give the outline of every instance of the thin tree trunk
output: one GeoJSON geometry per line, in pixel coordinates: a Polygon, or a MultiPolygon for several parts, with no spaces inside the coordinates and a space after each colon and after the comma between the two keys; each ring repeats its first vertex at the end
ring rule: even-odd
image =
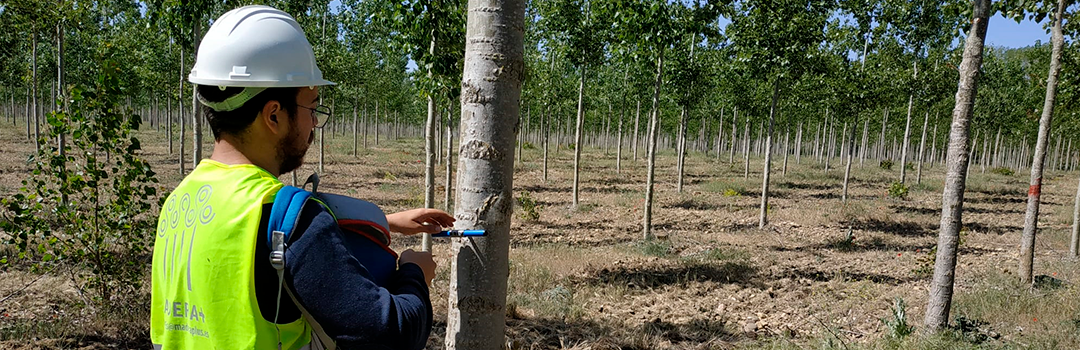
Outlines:
{"type": "Polygon", "coordinates": [[[357,106],[358,102],[354,97],[353,108],[352,107],[353,115],[352,132],[353,136],[353,156],[358,158],[359,134],[359,123],[357,106]]]}
{"type": "MultiPolygon", "coordinates": [[[[842,203],[847,204],[852,163],[854,158],[854,150],[856,137],[858,119],[858,115],[856,112],[852,127],[850,137],[850,145],[847,152],[847,157],[844,176],[842,196],[842,203]]],[[[864,128],[864,136],[865,132],[866,128],[864,128]]]]}
{"type": "Polygon", "coordinates": [[[587,70],[585,66],[581,66],[581,74],[579,78],[579,84],[575,133],[574,162],[574,173],[572,191],[572,207],[577,208],[579,203],[580,177],[580,166],[581,150],[583,147],[582,138],[584,115],[583,96],[585,80],[587,70]]]}
{"type": "Polygon", "coordinates": [[[797,127],[795,148],[796,146],[795,152],[796,164],[801,164],[802,143],[803,130],[802,126],[802,122],[799,122],[797,127]]]}
{"type": "Polygon", "coordinates": [[[751,147],[750,130],[749,119],[749,115],[746,116],[744,127],[744,146],[743,150],[744,156],[744,179],[748,179],[749,175],[749,163],[751,147]]]}
{"type": "Polygon", "coordinates": [[[917,178],[916,183],[921,184],[922,173],[924,158],[925,145],[928,122],[929,111],[928,109],[925,113],[922,129],[918,154],[917,173],[917,178]]]}
{"type": "Polygon", "coordinates": [[[686,127],[688,116],[688,107],[684,105],[681,109],[679,127],[677,139],[677,184],[677,193],[682,193],[683,183],[683,176],[686,147],[686,127]]]}
{"type": "Polygon", "coordinates": [[[1051,126],[1052,116],[1055,106],[1056,90],[1059,72],[1061,68],[1060,63],[1064,41],[1062,30],[1062,20],[1065,6],[1065,0],[1058,0],[1054,24],[1051,35],[1052,49],[1046,92],[1034,157],[1032,163],[1024,230],[1022,235],[1019,275],[1022,282],[1029,283],[1033,282],[1033,268],[1035,240],[1038,227],[1038,218],[1041,195],[1041,189],[1046,148],[1047,138],[1051,126]]]}
{"type": "Polygon", "coordinates": [[[723,142],[723,130],[724,120],[723,116],[724,112],[723,106],[718,121],[718,131],[716,139],[715,150],[715,157],[717,161],[720,161],[720,158],[724,143],[723,142]]]}
{"type": "MultiPolygon", "coordinates": [[[[439,151],[436,144],[436,135],[438,131],[436,127],[437,114],[435,96],[434,98],[435,91],[430,91],[427,97],[427,118],[425,124],[425,199],[424,208],[435,208],[435,162],[436,155],[439,151]]],[[[422,234],[421,250],[427,252],[431,252],[431,236],[428,232],[422,234]]],[[[429,50],[429,54],[434,54],[436,45],[435,34],[434,29],[432,29],[429,50]]],[[[434,76],[430,65],[428,68],[428,74],[429,80],[434,76]]],[[[515,122],[515,126],[521,125],[515,122]]]]}
{"type": "MultiPolygon", "coordinates": [[[[202,130],[201,111],[197,97],[196,84],[192,84],[192,118],[193,122],[192,125],[193,137],[192,160],[193,169],[198,166],[198,164],[202,158],[202,130]]],[[[193,29],[193,42],[199,42],[200,24],[198,20],[196,20],[193,29]]],[[[193,54],[193,62],[197,61],[197,56],[193,54]]],[[[320,159],[320,173],[321,171],[321,161],[320,159]]]]}
{"type": "Polygon", "coordinates": [[[889,109],[885,108],[884,111],[881,129],[879,143],[881,145],[879,148],[879,161],[887,159],[886,148],[886,137],[885,139],[887,121],[889,114],[889,109]]]}
{"type": "Polygon", "coordinates": [[[736,138],[737,134],[737,115],[738,109],[736,105],[733,109],[732,119],[731,142],[731,146],[729,150],[729,166],[733,166],[733,159],[737,146],[737,142],[736,138]]]}
{"type": "Polygon", "coordinates": [[[764,154],[765,159],[764,163],[761,202],[759,213],[759,228],[763,228],[768,224],[769,194],[772,153],[772,137],[775,120],[777,104],[780,88],[780,76],[778,75],[774,78],[772,100],[770,110],[768,127],[765,135],[764,154]]]}
{"type": "Polygon", "coordinates": [[[37,151],[39,154],[41,150],[40,133],[39,124],[38,95],[37,64],[37,35],[36,28],[32,28],[33,33],[31,34],[32,40],[32,53],[31,64],[32,68],[31,81],[33,101],[32,100],[33,112],[33,124],[34,136],[33,141],[37,151]]]}
{"type": "Polygon", "coordinates": [[[864,127],[862,139],[861,146],[859,150],[859,164],[861,168],[865,161],[868,143],[869,119],[864,121],[864,127]]]}
{"type": "Polygon", "coordinates": [[[976,95],[978,78],[989,15],[991,9],[990,0],[975,0],[972,25],[967,37],[962,60],[959,70],[960,79],[956,95],[949,141],[947,173],[942,200],[942,214],[934,268],[934,273],[929,293],[927,310],[925,314],[924,324],[929,332],[938,332],[947,326],[953,291],[959,234],[962,224],[963,201],[969,156],[968,147],[969,128],[976,95]]]}
{"type": "Polygon", "coordinates": [[[658,53],[656,67],[656,72],[650,117],[648,134],[647,165],[647,173],[646,194],[644,206],[643,225],[643,239],[650,240],[654,237],[651,231],[652,217],[652,209],[654,192],[655,170],[655,158],[656,153],[659,124],[659,95],[662,82],[662,77],[664,57],[664,48],[660,47],[658,53]]]}
{"type": "Polygon", "coordinates": [[[453,186],[452,178],[453,166],[453,142],[454,138],[452,120],[448,110],[447,112],[446,125],[445,164],[446,168],[445,171],[444,210],[447,212],[452,212],[453,210],[451,199],[451,193],[453,186]]]}
{"type": "Polygon", "coordinates": [[[618,118],[617,134],[618,132],[617,141],[616,171],[617,174],[621,174],[621,163],[623,147],[623,120],[625,116],[625,109],[620,108],[622,109],[618,118]]]}
{"type": "Polygon", "coordinates": [[[464,67],[462,81],[460,150],[455,229],[485,229],[488,236],[453,240],[445,349],[500,350],[504,347],[509,242],[513,197],[513,168],[514,126],[518,124],[523,70],[525,0],[507,0],[503,1],[469,0],[468,9],[484,8],[484,11],[468,11],[464,67]]]}
{"type": "Polygon", "coordinates": [[[545,112],[541,120],[542,125],[541,126],[543,149],[543,182],[547,184],[548,178],[548,163],[549,141],[551,130],[550,121],[548,120],[550,112],[550,107],[546,105],[545,108],[545,112]]]}
{"type": "Polygon", "coordinates": [[[1080,182],[1078,185],[1076,196],[1074,200],[1073,221],[1071,229],[1070,252],[1070,258],[1075,259],[1078,257],[1078,250],[1080,250],[1080,182]]]}
{"type": "Polygon", "coordinates": [[[633,157],[634,161],[638,160],[639,138],[639,127],[640,111],[641,103],[638,99],[635,115],[634,124],[634,131],[632,144],[633,152],[633,157]]]}
{"type": "Polygon", "coordinates": [[[790,131],[787,125],[785,125],[785,134],[783,150],[784,155],[782,171],[782,176],[786,176],[788,165],[788,160],[790,152],[790,131]]]}
{"type": "Polygon", "coordinates": [[[186,162],[185,155],[185,139],[186,129],[185,131],[186,117],[184,114],[185,108],[183,104],[184,98],[183,94],[184,90],[184,68],[186,67],[184,63],[184,52],[183,47],[181,47],[180,54],[180,79],[178,87],[178,107],[179,133],[178,137],[179,155],[178,161],[179,167],[179,172],[182,177],[185,173],[185,166],[186,162]]]}

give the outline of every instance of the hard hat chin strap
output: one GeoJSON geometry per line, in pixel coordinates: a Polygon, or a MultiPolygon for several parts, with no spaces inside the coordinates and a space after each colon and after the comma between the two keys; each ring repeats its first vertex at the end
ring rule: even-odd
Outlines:
{"type": "Polygon", "coordinates": [[[268,88],[262,87],[245,87],[241,92],[222,101],[218,102],[212,102],[205,99],[201,94],[197,94],[197,97],[200,103],[211,108],[216,111],[221,112],[225,112],[232,111],[242,106],[252,98],[268,88]]]}

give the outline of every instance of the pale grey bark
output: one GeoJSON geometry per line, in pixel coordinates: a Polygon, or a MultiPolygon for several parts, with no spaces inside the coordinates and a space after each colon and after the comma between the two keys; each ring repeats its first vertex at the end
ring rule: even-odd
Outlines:
{"type": "Polygon", "coordinates": [[[949,141],[947,170],[942,199],[942,212],[933,277],[930,288],[924,324],[928,332],[938,332],[948,325],[948,319],[953,293],[958,242],[961,227],[966,177],[969,157],[968,146],[969,128],[976,95],[978,78],[989,15],[991,11],[990,0],[975,0],[972,24],[966,40],[961,64],[959,68],[959,81],[956,95],[949,141]]]}
{"type": "Polygon", "coordinates": [[[1052,49],[1044,102],[1034,156],[1031,167],[1030,182],[1024,228],[1021,245],[1020,260],[1018,273],[1022,282],[1029,283],[1033,282],[1033,267],[1035,240],[1038,228],[1038,220],[1041,198],[1041,191],[1047,139],[1052,120],[1052,116],[1055,106],[1056,91],[1059,73],[1061,68],[1060,63],[1064,41],[1062,29],[1062,18],[1066,5],[1065,0],[1058,0],[1054,23],[1051,32],[1052,49]]]}
{"type": "Polygon", "coordinates": [[[1070,252],[1070,257],[1074,259],[1078,258],[1078,250],[1080,250],[1080,183],[1078,183],[1077,192],[1074,200],[1073,221],[1071,229],[1070,252]]]}
{"type": "Polygon", "coordinates": [[[859,163],[860,167],[863,165],[866,157],[868,143],[869,123],[869,119],[864,121],[864,127],[862,137],[861,145],[859,149],[859,163]]]}
{"type": "Polygon", "coordinates": [[[179,94],[178,105],[179,135],[178,134],[179,157],[178,162],[180,175],[183,176],[185,173],[185,136],[186,132],[185,128],[186,120],[186,116],[184,115],[185,107],[183,103],[184,99],[184,85],[185,81],[183,72],[185,67],[184,60],[184,52],[183,47],[181,44],[180,55],[180,79],[178,87],[178,96],[179,94]]]}
{"type": "Polygon", "coordinates": [[[453,153],[454,135],[452,125],[452,121],[450,117],[449,111],[447,111],[445,146],[445,171],[444,210],[451,213],[453,210],[451,199],[451,193],[453,186],[452,178],[453,168],[453,153]]]}
{"type": "Polygon", "coordinates": [[[661,46],[658,51],[654,87],[647,140],[648,144],[647,153],[647,173],[646,194],[644,206],[643,225],[643,239],[649,240],[654,237],[651,230],[652,218],[652,211],[654,192],[655,170],[655,159],[657,148],[657,140],[659,132],[659,102],[663,68],[664,56],[664,50],[661,46]]]}
{"type": "Polygon", "coordinates": [[[623,135],[623,122],[625,115],[625,109],[621,109],[620,113],[618,117],[617,135],[617,139],[616,166],[616,173],[621,175],[621,164],[623,149],[624,138],[623,135]]]}
{"type": "Polygon", "coordinates": [[[737,145],[736,134],[737,136],[737,115],[738,109],[736,105],[733,109],[732,120],[731,141],[731,145],[729,151],[729,166],[733,166],[733,159],[737,145]]]}
{"type": "Polygon", "coordinates": [[[583,146],[582,139],[584,116],[583,96],[585,80],[587,69],[582,65],[579,81],[576,124],[575,131],[574,164],[574,172],[572,188],[572,207],[576,208],[579,204],[580,178],[580,163],[581,153],[583,146]]]}
{"type": "Polygon", "coordinates": [[[790,152],[790,131],[788,127],[789,126],[785,126],[785,133],[783,151],[784,156],[783,163],[782,172],[782,176],[786,176],[787,172],[788,164],[788,160],[790,152]]]}
{"type": "Polygon", "coordinates": [[[688,116],[688,107],[684,105],[681,109],[677,141],[677,163],[676,167],[677,177],[677,181],[676,185],[677,193],[682,193],[683,185],[683,177],[686,148],[686,127],[688,116]]]}
{"type": "Polygon", "coordinates": [[[749,163],[751,148],[750,128],[749,119],[749,115],[745,118],[744,131],[744,170],[744,179],[748,179],[749,175],[749,163]]]}
{"type": "Polygon", "coordinates": [[[769,194],[770,177],[772,156],[772,138],[775,120],[777,104],[780,88],[780,76],[778,75],[774,77],[772,99],[770,109],[768,127],[765,135],[764,154],[764,165],[760,208],[759,213],[759,228],[763,228],[768,224],[769,194]]]}
{"type": "Polygon", "coordinates": [[[37,65],[37,35],[36,28],[32,28],[31,38],[32,36],[31,46],[32,50],[31,57],[31,86],[33,112],[33,126],[34,136],[33,141],[37,151],[40,154],[41,148],[39,123],[38,94],[37,65]]]}
{"type": "MultiPolygon", "coordinates": [[[[846,157],[847,158],[845,168],[842,193],[842,203],[847,204],[849,186],[851,174],[851,169],[854,157],[854,148],[856,144],[856,134],[857,130],[858,114],[855,114],[855,119],[853,122],[849,141],[851,142],[847,152],[846,157]]],[[[864,127],[864,135],[866,130],[864,127]]]]}
{"type": "Polygon", "coordinates": [[[918,149],[917,178],[916,183],[921,184],[922,173],[924,158],[924,154],[926,142],[926,138],[927,128],[929,120],[929,110],[926,110],[924,117],[924,122],[922,126],[922,130],[920,140],[919,151],[918,149]]]}
{"type": "MultiPolygon", "coordinates": [[[[202,158],[202,125],[200,104],[197,100],[196,84],[192,84],[192,128],[193,136],[192,159],[192,165],[193,169],[197,167],[202,158]]],[[[193,43],[199,42],[200,24],[197,19],[194,24],[193,33],[193,43]]],[[[197,51],[192,55],[194,63],[197,59],[197,51]]],[[[320,171],[321,173],[321,164],[320,171]]]]}
{"type": "Polygon", "coordinates": [[[885,108],[883,113],[883,117],[879,141],[880,147],[879,145],[878,160],[885,160],[887,156],[886,151],[886,130],[887,122],[889,114],[889,109],[885,108]]]}
{"type": "Polygon", "coordinates": [[[724,120],[723,116],[724,114],[724,108],[722,107],[719,119],[718,120],[718,129],[715,146],[715,158],[719,162],[724,143],[723,140],[723,134],[724,128],[723,130],[724,120]]]}
{"type": "MultiPolygon", "coordinates": [[[[63,57],[64,51],[64,45],[63,20],[59,19],[56,27],[57,45],[57,78],[56,99],[53,101],[67,101],[64,97],[64,61],[63,57]]],[[[59,133],[57,142],[58,144],[58,152],[62,168],[66,160],[65,156],[66,154],[66,133],[59,133]]],[[[66,108],[65,103],[61,102],[56,107],[63,112],[66,108]]],[[[66,203],[66,194],[65,196],[65,205],[66,203]]]]}
{"type": "Polygon", "coordinates": [[[358,158],[359,136],[359,122],[357,104],[358,100],[357,102],[354,98],[353,109],[352,107],[353,117],[352,125],[353,143],[353,156],[358,158]]]}
{"type": "Polygon", "coordinates": [[[632,139],[633,156],[633,160],[636,162],[638,160],[639,138],[639,129],[640,111],[641,103],[639,99],[636,104],[636,109],[634,123],[634,131],[632,139]]]}
{"type": "MultiPolygon", "coordinates": [[[[433,93],[430,93],[427,99],[427,119],[425,123],[425,181],[424,208],[435,208],[435,155],[439,150],[436,145],[435,136],[438,131],[435,126],[437,117],[437,108],[433,93]]],[[[431,235],[428,233],[422,233],[421,246],[422,251],[431,251],[431,235]]],[[[434,49],[434,39],[432,39],[432,52],[434,49]]],[[[429,77],[431,77],[431,73],[429,69],[429,77]]]]}
{"type": "Polygon", "coordinates": [[[795,152],[796,164],[801,164],[802,144],[802,139],[803,133],[802,122],[799,121],[796,134],[795,152]]]}
{"type": "MultiPolygon", "coordinates": [[[[900,177],[899,181],[901,184],[905,183],[906,177],[906,166],[908,158],[908,152],[910,140],[910,130],[913,108],[913,93],[909,95],[909,101],[906,119],[905,128],[900,155],[900,177]]],[[[914,71],[913,76],[917,78],[918,72],[917,63],[913,62],[913,67],[914,71]]]]}
{"type": "Polygon", "coordinates": [[[507,289],[509,239],[513,199],[514,129],[519,120],[521,84],[524,73],[523,45],[525,0],[469,0],[461,100],[461,123],[457,203],[455,207],[455,229],[486,229],[487,237],[453,238],[445,349],[502,350],[505,338],[505,312],[507,289]]]}

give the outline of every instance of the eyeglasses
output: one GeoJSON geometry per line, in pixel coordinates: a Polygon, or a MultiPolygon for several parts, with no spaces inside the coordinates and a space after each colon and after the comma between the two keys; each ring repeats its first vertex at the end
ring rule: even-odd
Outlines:
{"type": "Polygon", "coordinates": [[[315,121],[315,128],[322,128],[329,120],[332,113],[331,109],[324,105],[319,105],[315,108],[311,108],[303,106],[297,106],[305,109],[312,111],[312,116],[315,121]]]}

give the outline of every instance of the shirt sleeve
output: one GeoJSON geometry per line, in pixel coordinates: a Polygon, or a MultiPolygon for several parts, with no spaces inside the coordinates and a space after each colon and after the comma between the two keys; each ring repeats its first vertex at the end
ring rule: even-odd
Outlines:
{"type": "Polygon", "coordinates": [[[388,349],[423,349],[430,334],[433,320],[428,288],[420,267],[414,264],[403,264],[392,276],[385,287],[375,285],[368,270],[350,253],[348,246],[366,238],[355,234],[345,234],[338,227],[332,215],[313,201],[305,206],[295,231],[303,233],[298,237],[290,237],[291,242],[286,251],[286,280],[299,301],[324,330],[341,348],[388,349]]]}

